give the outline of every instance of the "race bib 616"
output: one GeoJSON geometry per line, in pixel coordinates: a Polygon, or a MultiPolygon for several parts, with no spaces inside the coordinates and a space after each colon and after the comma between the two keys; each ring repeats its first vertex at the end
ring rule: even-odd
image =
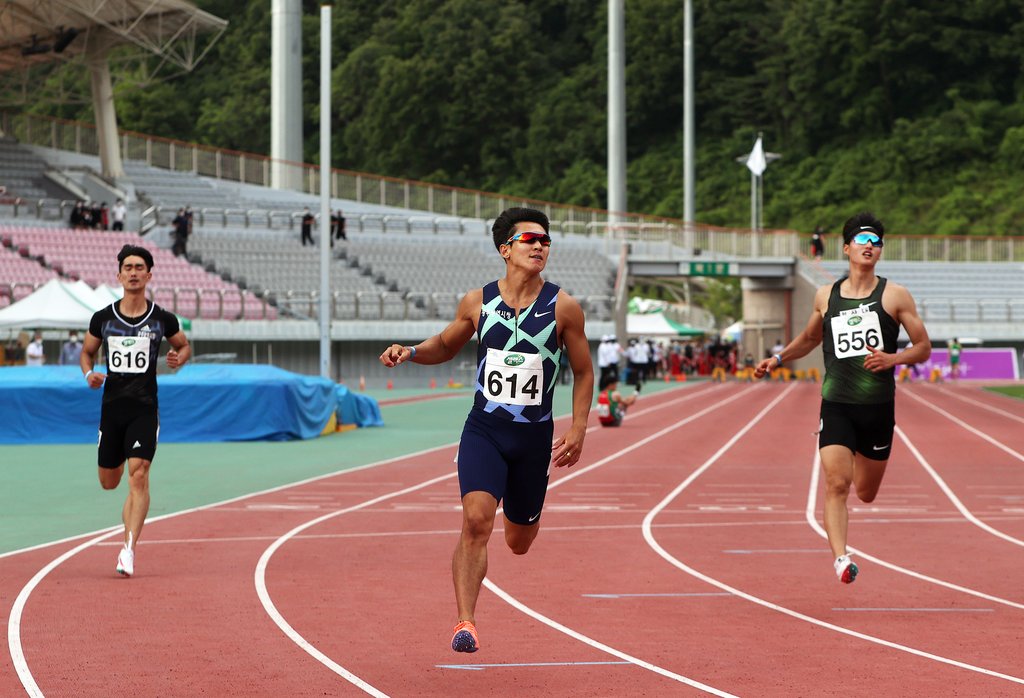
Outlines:
{"type": "Polygon", "coordinates": [[[149,366],[150,337],[132,337],[110,336],[108,340],[108,370],[114,372],[136,374],[144,373],[149,366]]]}

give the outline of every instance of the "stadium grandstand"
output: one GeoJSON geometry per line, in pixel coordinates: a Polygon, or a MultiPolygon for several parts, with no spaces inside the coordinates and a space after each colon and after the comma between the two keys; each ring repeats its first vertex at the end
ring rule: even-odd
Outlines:
{"type": "MultiPolygon", "coordinates": [[[[15,303],[52,278],[81,279],[93,286],[113,282],[116,247],[130,240],[148,247],[157,259],[151,289],[154,300],[193,322],[193,340],[203,353],[269,362],[298,372],[316,373],[320,314],[319,249],[300,245],[299,222],[307,208],[318,216],[321,185],[329,187],[331,213],[342,212],[347,222],[347,240],[334,240],[330,256],[330,313],[335,379],[384,375],[376,360],[381,342],[417,340],[439,331],[450,319],[462,292],[502,275],[490,236],[490,221],[509,205],[532,205],[548,213],[556,243],[545,276],[581,300],[592,342],[605,333],[625,333],[628,290],[636,280],[728,275],[744,277],[745,327],[743,350],[759,356],[777,333],[791,338],[809,311],[813,287],[836,277],[845,265],[835,244],[819,264],[803,259],[804,237],[796,232],[720,228],[636,214],[620,214],[337,169],[322,183],[318,168],[290,163],[289,188],[271,187],[279,163],[267,157],[116,130],[109,104],[93,93],[97,125],[13,112],[0,112],[0,271],[0,308],[15,303]],[[128,203],[127,232],[69,228],[71,211],[77,201],[112,202],[121,199],[128,203]],[[171,220],[187,207],[193,220],[184,256],[172,255],[171,220]]],[[[1011,238],[933,238],[889,236],[882,270],[911,289],[936,340],[965,335],[982,341],[1017,342],[1024,336],[1024,249],[1011,238]]],[[[179,53],[186,69],[202,56],[197,37],[222,32],[224,22],[177,1],[166,7],[155,1],[152,8],[175,13],[176,28],[157,23],[167,36],[149,35],[148,51],[168,53],[171,34],[186,37],[189,50],[179,53]]],[[[113,30],[116,12],[131,12],[130,3],[114,2],[84,19],[113,46],[134,40],[113,30]]],[[[29,14],[17,15],[22,2],[6,6],[27,42],[34,35],[29,14]]],[[[0,71],[24,68],[17,50],[5,52],[0,71]]],[[[423,367],[411,366],[401,378],[425,383],[423,367]]],[[[31,64],[55,57],[29,52],[31,64]]],[[[71,40],[72,54],[89,44],[71,40]]],[[[139,17],[139,31],[154,31],[139,17]]],[[[458,362],[472,360],[468,348],[458,362]]]]}

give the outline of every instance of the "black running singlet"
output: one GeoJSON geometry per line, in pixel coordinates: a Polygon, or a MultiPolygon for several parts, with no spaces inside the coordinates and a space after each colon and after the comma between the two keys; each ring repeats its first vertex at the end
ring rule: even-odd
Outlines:
{"type": "Polygon", "coordinates": [[[895,392],[894,370],[889,370],[876,373],[864,368],[864,358],[870,353],[867,347],[879,348],[886,353],[896,353],[900,324],[883,309],[882,298],[887,280],[878,276],[878,284],[868,297],[852,299],[841,297],[840,287],[845,278],[836,281],[831,290],[823,325],[823,348],[825,371],[821,396],[828,401],[859,404],[875,404],[893,401],[895,392]]]}

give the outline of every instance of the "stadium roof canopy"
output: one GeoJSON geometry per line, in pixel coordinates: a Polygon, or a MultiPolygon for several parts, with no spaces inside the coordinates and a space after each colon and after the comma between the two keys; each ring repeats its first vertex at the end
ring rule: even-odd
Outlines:
{"type": "Polygon", "coordinates": [[[191,70],[225,29],[228,22],[201,10],[187,0],[0,0],[0,74],[44,63],[73,61],[88,53],[104,56],[112,47],[133,45],[160,58],[162,63],[170,62],[185,70],[191,70]]]}

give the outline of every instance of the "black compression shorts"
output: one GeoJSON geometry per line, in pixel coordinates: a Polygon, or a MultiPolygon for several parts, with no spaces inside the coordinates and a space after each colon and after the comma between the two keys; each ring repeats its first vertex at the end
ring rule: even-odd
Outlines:
{"type": "Polygon", "coordinates": [[[890,456],[895,425],[894,412],[894,402],[871,404],[860,404],[842,403],[822,400],[820,413],[819,438],[819,448],[831,445],[841,445],[872,460],[886,461],[890,456]]]}
{"type": "Polygon", "coordinates": [[[141,406],[135,403],[125,404],[119,400],[103,405],[99,430],[98,447],[98,464],[100,468],[112,469],[119,468],[129,457],[152,461],[156,450],[159,432],[159,418],[156,406],[141,406]]]}

